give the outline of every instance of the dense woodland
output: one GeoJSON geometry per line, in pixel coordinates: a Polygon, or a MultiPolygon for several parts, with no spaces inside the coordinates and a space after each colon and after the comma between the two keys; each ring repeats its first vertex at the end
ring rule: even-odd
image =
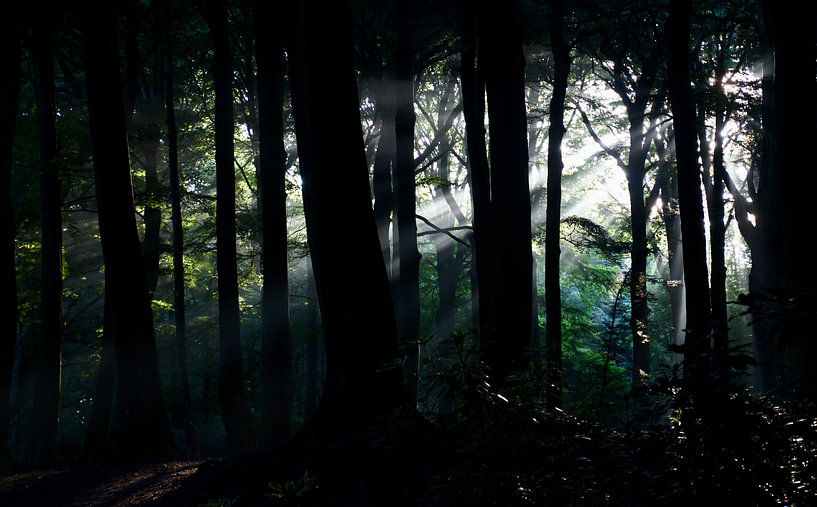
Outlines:
{"type": "Polygon", "coordinates": [[[3,302],[0,311],[0,504],[92,504],[93,486],[122,464],[191,463],[168,490],[149,499],[128,488],[123,496],[174,505],[620,505],[663,504],[810,505],[817,494],[817,272],[812,268],[817,174],[817,4],[762,0],[280,0],[50,0],[7,4],[0,40],[0,182],[3,302]],[[85,498],[70,497],[71,485],[14,479],[27,470],[52,470],[75,470],[85,498]]]}

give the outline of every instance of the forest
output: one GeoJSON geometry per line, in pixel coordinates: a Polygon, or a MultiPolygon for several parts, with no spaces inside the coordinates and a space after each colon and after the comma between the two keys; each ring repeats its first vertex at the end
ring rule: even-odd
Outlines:
{"type": "Polygon", "coordinates": [[[817,139],[817,3],[743,0],[43,0],[8,3],[0,27],[0,237],[0,273],[0,505],[301,505],[305,506],[744,505],[817,505],[817,270],[812,270],[817,159],[809,146],[817,139]]]}

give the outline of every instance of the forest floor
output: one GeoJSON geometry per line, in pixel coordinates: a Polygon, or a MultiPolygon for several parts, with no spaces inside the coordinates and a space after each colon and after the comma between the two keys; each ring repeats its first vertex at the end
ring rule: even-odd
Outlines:
{"type": "Polygon", "coordinates": [[[174,461],[163,463],[123,465],[106,465],[78,466],[74,463],[68,462],[50,469],[24,472],[8,469],[0,470],[0,506],[100,506],[162,504],[165,498],[179,490],[185,482],[199,470],[203,461],[174,461]]]}

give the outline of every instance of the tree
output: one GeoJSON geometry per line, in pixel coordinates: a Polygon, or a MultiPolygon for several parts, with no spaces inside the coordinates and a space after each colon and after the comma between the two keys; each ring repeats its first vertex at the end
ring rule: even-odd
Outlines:
{"type": "Polygon", "coordinates": [[[192,413],[192,404],[188,361],[187,328],[185,298],[184,236],[181,208],[180,175],[178,156],[178,131],[175,108],[174,69],[174,58],[170,23],[171,15],[171,0],[166,0],[160,12],[162,29],[164,33],[164,51],[165,55],[164,72],[165,107],[168,151],[168,166],[171,208],[171,218],[173,233],[172,246],[174,287],[173,298],[173,310],[175,325],[175,341],[178,365],[177,371],[179,391],[175,418],[185,432],[188,456],[194,456],[198,453],[195,426],[192,413]]]}
{"type": "Polygon", "coordinates": [[[229,451],[239,453],[251,450],[253,439],[250,414],[246,399],[241,350],[239,297],[237,275],[235,207],[235,196],[233,88],[233,61],[230,47],[228,14],[225,0],[208,0],[206,16],[213,43],[212,73],[215,90],[216,185],[217,189],[216,214],[217,269],[218,275],[219,325],[220,360],[219,365],[219,399],[229,451]]]}
{"type": "Polygon", "coordinates": [[[0,252],[0,290],[6,303],[1,306],[0,320],[2,327],[0,331],[0,460],[9,458],[8,444],[11,415],[10,400],[14,361],[17,338],[18,304],[16,278],[15,244],[16,230],[11,189],[11,176],[13,160],[13,145],[19,98],[20,79],[21,41],[16,25],[18,21],[16,9],[12,7],[7,23],[7,28],[0,32],[0,49],[2,61],[6,63],[6,69],[0,82],[0,95],[3,99],[2,113],[0,113],[0,202],[4,202],[0,220],[0,236],[3,242],[0,252]]]}
{"type": "Polygon", "coordinates": [[[34,466],[41,466],[52,461],[56,454],[58,434],[61,365],[62,311],[62,195],[58,155],[56,119],[57,119],[52,34],[55,13],[47,11],[42,17],[41,25],[36,27],[32,47],[35,70],[35,88],[38,126],[40,139],[41,267],[41,329],[36,349],[35,370],[35,400],[32,413],[32,452],[31,461],[34,466]]]}
{"type": "MultiPolygon", "coordinates": [[[[533,275],[531,244],[531,210],[528,177],[527,122],[525,104],[524,81],[525,62],[519,19],[519,7],[516,1],[500,4],[491,1],[481,5],[479,22],[480,62],[484,67],[485,84],[488,107],[490,147],[490,182],[491,216],[497,241],[501,230],[503,275],[494,278],[495,334],[488,338],[484,351],[484,360],[493,369],[497,379],[505,379],[511,372],[524,370],[529,360],[526,356],[526,350],[531,344],[532,279],[533,275]]],[[[498,271],[500,255],[493,255],[491,269],[498,271]]]]}
{"type": "Polygon", "coordinates": [[[324,430],[336,430],[372,415],[388,413],[405,401],[401,390],[402,373],[397,361],[397,336],[393,305],[373,211],[360,122],[358,93],[353,61],[349,5],[345,2],[325,3],[309,0],[293,6],[294,28],[288,48],[295,120],[307,232],[320,306],[326,352],[326,383],[319,410],[324,430]],[[326,59],[325,40],[333,41],[333,57],[326,59]],[[337,244],[337,231],[345,231],[345,244],[337,244]],[[322,38],[312,37],[311,33],[322,33],[322,38]]]}
{"type": "Polygon", "coordinates": [[[817,387],[817,347],[813,338],[815,330],[813,317],[817,310],[817,297],[815,293],[817,275],[810,269],[802,270],[811,262],[811,236],[802,232],[811,228],[812,203],[817,185],[814,161],[804,149],[817,135],[817,106],[809,97],[817,95],[817,65],[814,60],[817,55],[815,28],[817,21],[817,8],[809,3],[799,9],[764,1],[764,20],[767,24],[774,53],[773,104],[774,121],[769,132],[772,137],[774,158],[771,162],[780,186],[779,205],[782,255],[776,255],[782,277],[779,287],[785,291],[793,307],[786,311],[787,317],[777,324],[782,327],[781,340],[785,343],[795,344],[799,351],[796,367],[800,378],[813,390],[817,387]]]}
{"type": "Polygon", "coordinates": [[[283,57],[281,37],[280,14],[269,1],[256,1],[254,6],[259,112],[260,159],[258,173],[262,218],[262,266],[264,281],[262,292],[262,322],[264,405],[264,440],[269,445],[283,443],[290,434],[291,389],[290,382],[291,345],[289,325],[287,262],[287,228],[285,178],[286,172],[286,154],[283,142],[284,135],[283,112],[283,57]]]}
{"type": "Polygon", "coordinates": [[[695,392],[699,392],[708,375],[708,354],[711,329],[711,315],[702,189],[696,134],[695,106],[690,86],[690,60],[689,51],[692,8],[691,0],[670,0],[667,24],[668,51],[667,56],[670,98],[672,110],[678,172],[679,206],[683,241],[684,245],[683,252],[686,293],[687,315],[684,367],[684,377],[695,392]]]}
{"type": "Polygon", "coordinates": [[[561,211],[561,176],[564,165],[562,161],[561,145],[566,130],[564,124],[565,102],[571,63],[570,50],[564,32],[567,14],[564,0],[556,0],[552,5],[550,33],[551,45],[554,61],[554,85],[550,105],[550,124],[548,136],[548,165],[545,261],[545,296],[547,327],[546,335],[548,370],[548,382],[547,401],[549,410],[561,409],[562,403],[563,376],[562,365],[562,331],[560,271],[561,237],[560,231],[561,211]]]}
{"type": "Polygon", "coordinates": [[[404,371],[410,397],[416,404],[419,352],[420,290],[420,265],[421,257],[417,247],[416,203],[414,149],[414,129],[415,125],[414,102],[414,72],[411,48],[410,6],[408,0],[397,0],[397,19],[398,25],[394,88],[396,112],[394,117],[396,154],[394,168],[395,192],[396,254],[399,262],[397,288],[398,333],[405,355],[404,371]]]}
{"type": "Polygon", "coordinates": [[[169,426],[162,398],[153,325],[153,316],[146,287],[133,201],[126,129],[125,109],[120,91],[119,60],[115,40],[115,20],[111,5],[105,2],[90,0],[82,9],[83,37],[88,107],[100,234],[111,307],[111,318],[115,331],[115,359],[116,367],[115,402],[104,454],[111,457],[136,459],[169,455],[172,445],[169,426]]]}

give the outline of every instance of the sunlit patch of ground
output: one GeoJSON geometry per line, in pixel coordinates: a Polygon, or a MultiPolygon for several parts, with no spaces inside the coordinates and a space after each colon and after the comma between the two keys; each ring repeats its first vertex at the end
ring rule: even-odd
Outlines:
{"type": "Polygon", "coordinates": [[[0,478],[0,505],[7,506],[27,505],[36,506],[94,506],[139,505],[161,502],[164,497],[178,489],[184,481],[197,471],[202,461],[177,461],[167,463],[132,465],[99,465],[77,468],[64,467],[32,472],[3,474],[0,478]]]}

